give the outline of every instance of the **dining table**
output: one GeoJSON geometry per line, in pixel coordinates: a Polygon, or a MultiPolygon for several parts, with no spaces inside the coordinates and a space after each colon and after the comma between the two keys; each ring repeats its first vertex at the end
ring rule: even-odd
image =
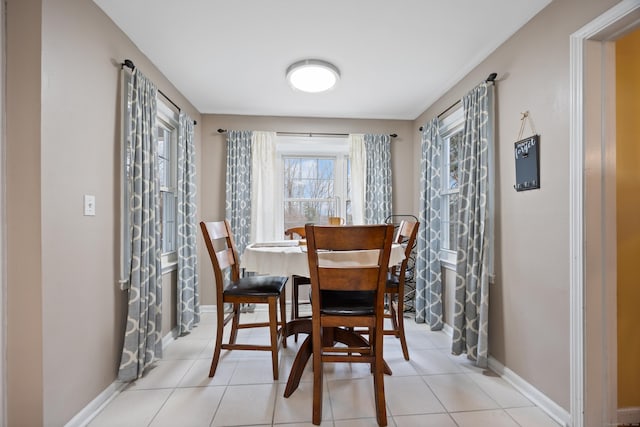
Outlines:
{"type": "MultiPolygon", "coordinates": [[[[307,250],[304,240],[280,240],[278,241],[253,243],[247,246],[241,256],[241,267],[247,272],[262,274],[289,276],[296,275],[310,277],[307,250]]],[[[286,324],[286,337],[296,334],[304,334],[308,335],[300,347],[293,362],[283,397],[288,397],[297,389],[305,367],[312,354],[312,322],[310,318],[299,318],[290,320],[286,324]]],[[[370,264],[377,261],[378,251],[350,251],[347,256],[345,252],[335,253],[323,253],[322,257],[325,263],[330,262],[337,266],[346,266],[356,264],[370,264]]],[[[330,335],[334,341],[343,343],[349,346],[365,346],[369,344],[362,335],[356,332],[339,328],[334,328],[330,335]]],[[[399,264],[405,259],[405,249],[402,245],[394,243],[390,249],[389,268],[399,264]]],[[[384,368],[385,373],[390,375],[392,371],[385,361],[384,368]]]]}
{"type": "MultiPolygon", "coordinates": [[[[257,274],[264,274],[286,276],[296,275],[310,277],[306,245],[300,240],[278,240],[279,241],[253,243],[247,246],[241,256],[241,267],[247,272],[253,272],[257,274]]],[[[335,255],[329,253],[323,255],[323,259],[332,259],[336,266],[356,263],[360,264],[377,259],[377,251],[350,251],[351,257],[346,259],[343,252],[335,255]]],[[[398,265],[404,260],[405,250],[402,245],[394,243],[391,248],[389,267],[398,265]]]]}

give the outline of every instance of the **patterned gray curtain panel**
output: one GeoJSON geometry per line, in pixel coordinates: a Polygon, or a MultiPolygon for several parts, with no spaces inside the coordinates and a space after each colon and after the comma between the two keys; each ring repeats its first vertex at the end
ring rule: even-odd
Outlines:
{"type": "Polygon", "coordinates": [[[441,228],[440,220],[441,190],[441,158],[442,144],[439,133],[439,120],[437,117],[423,127],[421,147],[420,204],[419,219],[422,226],[418,231],[416,294],[416,321],[421,323],[426,322],[433,331],[443,329],[442,288],[441,268],[439,254],[440,250],[441,228]]]}
{"type": "Polygon", "coordinates": [[[157,88],[135,68],[130,78],[127,87],[125,110],[127,127],[126,132],[125,176],[122,178],[127,181],[129,210],[127,217],[130,222],[130,268],[125,286],[128,290],[128,316],[121,359],[118,376],[119,380],[128,381],[141,377],[145,368],[162,356],[161,321],[162,317],[161,266],[161,239],[160,190],[157,169],[157,130],[156,126],[157,106],[157,88]]]}
{"type": "Polygon", "coordinates": [[[252,131],[229,131],[227,135],[227,156],[226,179],[226,205],[225,214],[230,223],[237,250],[241,255],[249,243],[251,224],[251,170],[252,160],[251,151],[252,131]]]}
{"type": "Polygon", "coordinates": [[[180,113],[179,124],[177,168],[178,179],[177,198],[177,255],[178,259],[177,282],[177,319],[178,333],[181,335],[192,330],[200,321],[200,309],[196,246],[197,238],[196,213],[196,180],[194,136],[194,127],[193,120],[184,113],[180,113]]]}
{"type": "Polygon", "coordinates": [[[482,83],[463,98],[464,130],[459,159],[460,173],[458,241],[455,300],[452,352],[456,354],[464,353],[480,367],[487,367],[488,346],[489,263],[488,198],[493,196],[489,184],[489,159],[490,147],[493,143],[493,84],[482,83]]]}
{"type": "Polygon", "coordinates": [[[390,135],[378,135],[366,134],[364,137],[365,141],[366,159],[365,196],[365,201],[364,218],[365,224],[375,224],[384,223],[386,219],[392,214],[392,184],[390,135]]]}

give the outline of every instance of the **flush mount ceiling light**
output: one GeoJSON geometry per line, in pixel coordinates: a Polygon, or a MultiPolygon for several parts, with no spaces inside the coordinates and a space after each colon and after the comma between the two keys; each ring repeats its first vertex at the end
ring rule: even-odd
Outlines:
{"type": "Polygon", "coordinates": [[[327,61],[312,59],[308,59],[294,63],[287,68],[286,75],[287,80],[293,88],[302,91],[312,93],[317,93],[326,91],[334,87],[340,76],[339,69],[327,61]]]}

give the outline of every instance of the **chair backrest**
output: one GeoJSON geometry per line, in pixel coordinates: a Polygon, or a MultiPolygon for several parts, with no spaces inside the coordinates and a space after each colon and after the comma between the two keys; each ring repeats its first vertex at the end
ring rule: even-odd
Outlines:
{"type": "Polygon", "coordinates": [[[239,280],[239,258],[232,235],[230,225],[228,220],[213,222],[200,222],[200,226],[203,234],[204,239],[212,264],[216,283],[217,301],[222,301],[222,292],[224,288],[224,274],[225,270],[230,269],[230,277],[232,281],[239,280]]]}
{"type": "Polygon", "coordinates": [[[293,227],[288,229],[284,231],[285,236],[289,236],[291,240],[295,239],[295,235],[299,236],[300,239],[304,239],[306,237],[306,233],[304,225],[299,227],[293,227]]]}
{"type": "Polygon", "coordinates": [[[399,280],[403,283],[405,278],[407,265],[411,255],[415,242],[420,223],[416,221],[408,221],[404,220],[400,223],[394,242],[396,243],[405,245],[405,256],[400,266],[399,272],[397,266],[392,267],[391,272],[399,276],[399,280]]]}
{"type": "MultiPolygon", "coordinates": [[[[334,227],[308,224],[306,228],[307,247],[312,291],[312,308],[314,317],[319,317],[323,306],[322,297],[323,292],[330,291],[348,292],[353,291],[366,291],[375,292],[375,302],[374,313],[382,314],[384,305],[384,292],[393,235],[393,225],[388,224],[334,227]],[[353,259],[356,255],[361,258],[358,262],[353,259]],[[355,254],[354,251],[368,251],[355,254]],[[368,260],[361,262],[363,256],[368,260]]],[[[383,316],[377,316],[381,323],[383,316]]]]}

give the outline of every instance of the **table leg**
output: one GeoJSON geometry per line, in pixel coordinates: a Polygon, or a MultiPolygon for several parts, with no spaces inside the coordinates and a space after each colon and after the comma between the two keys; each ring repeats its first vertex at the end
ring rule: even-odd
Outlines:
{"type": "MultiPolygon", "coordinates": [[[[289,397],[298,387],[305,367],[312,354],[313,350],[311,332],[311,319],[297,319],[288,323],[287,328],[287,335],[289,336],[299,332],[309,334],[300,347],[293,362],[283,397],[289,397]]],[[[359,347],[368,345],[368,341],[361,335],[355,332],[339,328],[332,328],[329,334],[325,334],[325,336],[332,336],[335,341],[351,346],[359,347]]],[[[385,360],[384,365],[384,373],[390,375],[393,373],[385,360]]]]}
{"type": "Polygon", "coordinates": [[[300,347],[293,362],[292,366],[286,386],[284,394],[284,397],[289,397],[298,387],[304,370],[307,363],[312,354],[312,336],[308,335],[300,347]]]}
{"type": "Polygon", "coordinates": [[[291,320],[287,322],[286,335],[287,337],[295,334],[302,333],[306,334],[311,335],[312,330],[312,326],[311,319],[307,318],[297,319],[291,320]]]}
{"type": "MultiPolygon", "coordinates": [[[[351,331],[341,328],[334,328],[334,337],[335,341],[345,344],[348,346],[366,346],[370,344],[363,336],[356,332],[351,331]]],[[[392,371],[388,365],[385,360],[384,365],[384,373],[388,375],[392,375],[392,371]]]]}

